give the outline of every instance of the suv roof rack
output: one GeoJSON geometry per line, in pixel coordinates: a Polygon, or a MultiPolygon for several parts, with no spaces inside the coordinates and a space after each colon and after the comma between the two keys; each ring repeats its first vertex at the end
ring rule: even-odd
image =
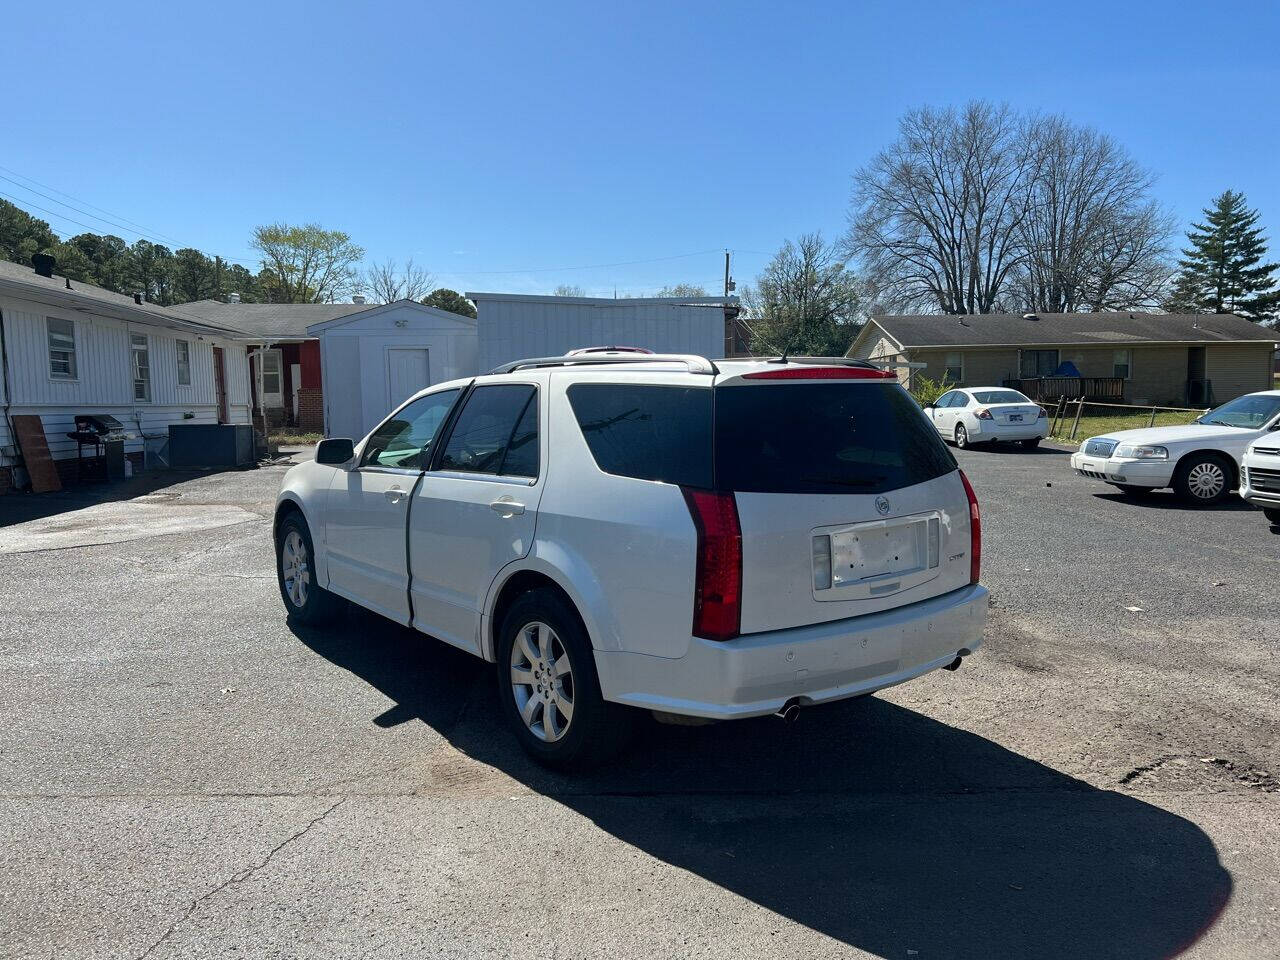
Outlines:
{"type": "Polygon", "coordinates": [[[793,356],[784,355],[777,357],[769,357],[751,358],[768,363],[784,364],[788,363],[825,366],[840,365],[866,369],[879,369],[874,363],[864,360],[845,357],[827,357],[793,356]]]}
{"type": "Polygon", "coordinates": [[[524,359],[500,365],[489,371],[490,375],[510,373],[521,369],[563,366],[590,366],[640,364],[675,362],[684,363],[691,373],[713,375],[719,372],[715,364],[706,358],[694,355],[660,354],[610,355],[571,354],[560,356],[524,359]]]}

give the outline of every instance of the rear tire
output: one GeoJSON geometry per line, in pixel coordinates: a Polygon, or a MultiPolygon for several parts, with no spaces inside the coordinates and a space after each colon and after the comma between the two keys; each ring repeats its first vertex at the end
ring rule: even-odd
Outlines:
{"type": "Polygon", "coordinates": [[[954,440],[955,446],[959,449],[968,449],[970,446],[967,430],[963,424],[957,424],[954,433],[954,440]]]}
{"type": "Polygon", "coordinates": [[[1280,525],[1280,508],[1263,508],[1264,515],[1268,522],[1273,525],[1280,525]]]}
{"type": "Polygon", "coordinates": [[[1020,441],[1024,449],[1035,449],[1039,446],[1041,441],[1040,438],[1033,438],[1031,439],[1027,439],[1020,441]]]}
{"type": "Polygon", "coordinates": [[[522,747],[539,763],[558,770],[579,769],[600,763],[619,752],[631,738],[635,725],[635,710],[602,700],[594,658],[594,652],[578,613],[555,591],[537,588],[519,596],[504,618],[497,643],[497,681],[501,708],[522,747]]]}
{"type": "Polygon", "coordinates": [[[290,619],[309,626],[321,626],[332,620],[342,609],[342,600],[317,585],[314,573],[314,550],[308,527],[300,513],[293,512],[279,525],[276,541],[277,571],[281,595],[290,619]]]}
{"type": "Polygon", "coordinates": [[[1201,506],[1210,506],[1222,502],[1229,495],[1234,479],[1234,472],[1230,464],[1220,455],[1208,453],[1189,456],[1179,463],[1173,478],[1173,488],[1184,501],[1201,506]]]}

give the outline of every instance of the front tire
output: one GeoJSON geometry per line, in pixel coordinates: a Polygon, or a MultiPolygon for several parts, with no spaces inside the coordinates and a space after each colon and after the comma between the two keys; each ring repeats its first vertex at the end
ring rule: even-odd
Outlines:
{"type": "Polygon", "coordinates": [[[954,433],[954,440],[955,444],[958,449],[968,449],[970,446],[967,430],[963,424],[957,424],[954,433]]]}
{"type": "Polygon", "coordinates": [[[1184,501],[1201,506],[1210,506],[1222,502],[1229,494],[1233,478],[1232,468],[1223,457],[1213,454],[1201,454],[1192,456],[1180,462],[1173,478],[1173,488],[1184,501]]]}
{"type": "Polygon", "coordinates": [[[1280,525],[1280,508],[1263,508],[1264,516],[1271,525],[1280,525]]]}
{"type": "Polygon", "coordinates": [[[328,622],[338,613],[341,605],[340,599],[317,585],[314,575],[314,549],[307,524],[300,514],[295,512],[286,517],[278,527],[276,547],[278,579],[281,595],[290,619],[309,626],[318,626],[328,622]]]}
{"type": "Polygon", "coordinates": [[[625,707],[603,701],[596,672],[593,650],[579,616],[559,594],[546,588],[527,592],[517,599],[503,619],[497,645],[497,680],[501,707],[523,748],[539,763],[558,769],[583,768],[616,754],[628,741],[634,725],[634,712],[625,707]]]}
{"type": "Polygon", "coordinates": [[[1133,498],[1142,498],[1154,493],[1154,488],[1125,484],[1114,484],[1125,496],[1133,498]]]}

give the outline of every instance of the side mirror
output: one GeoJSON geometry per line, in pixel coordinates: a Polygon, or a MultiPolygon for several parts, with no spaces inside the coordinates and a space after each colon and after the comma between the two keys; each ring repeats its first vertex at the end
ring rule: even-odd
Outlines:
{"type": "Polygon", "coordinates": [[[926,403],[922,408],[923,411],[927,412],[931,411],[935,409],[935,404],[931,403],[926,403]]]}
{"type": "Polygon", "coordinates": [[[334,438],[320,441],[317,445],[315,459],[317,463],[331,465],[341,465],[350,461],[354,456],[354,445],[352,440],[348,438],[334,438]]]}

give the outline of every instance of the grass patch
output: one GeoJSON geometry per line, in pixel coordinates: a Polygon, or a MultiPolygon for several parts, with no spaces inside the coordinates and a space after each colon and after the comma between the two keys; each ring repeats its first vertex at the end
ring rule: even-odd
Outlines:
{"type": "Polygon", "coordinates": [[[324,438],[322,433],[305,431],[294,428],[281,428],[272,432],[269,439],[272,445],[304,446],[317,443],[324,438]]]}
{"type": "Polygon", "coordinates": [[[1151,426],[1176,426],[1189,424],[1202,415],[1203,411],[1158,411],[1152,424],[1151,411],[1138,408],[1132,413],[1118,410],[1095,415],[1087,412],[1081,417],[1074,441],[1070,439],[1075,416],[1064,414],[1053,434],[1053,439],[1068,442],[1079,442],[1090,437],[1122,430],[1139,429],[1151,426]]]}

